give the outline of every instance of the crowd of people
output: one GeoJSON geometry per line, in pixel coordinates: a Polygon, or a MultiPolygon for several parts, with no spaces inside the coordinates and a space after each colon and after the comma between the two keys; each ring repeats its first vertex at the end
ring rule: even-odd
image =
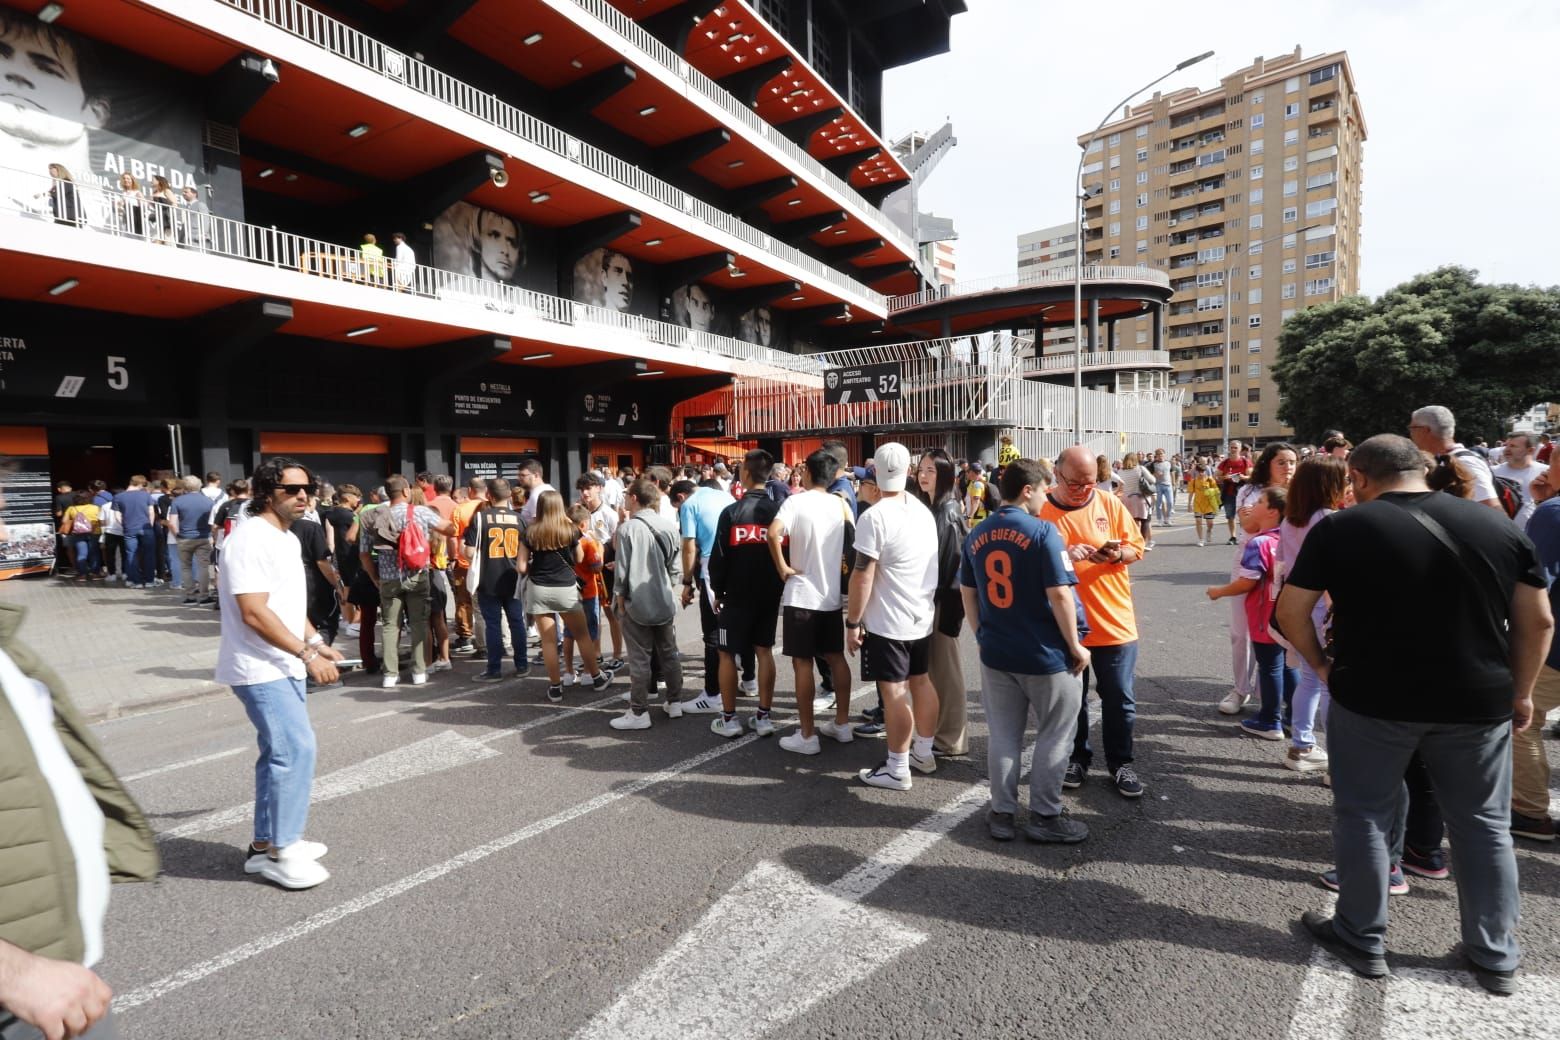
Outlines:
{"type": "MultiPolygon", "coordinates": [[[[1551,649],[1555,579],[1560,576],[1560,458],[1546,464],[1547,442],[1516,432],[1493,451],[1461,445],[1449,410],[1430,405],[1413,412],[1405,436],[1378,433],[1356,446],[1335,430],[1314,447],[1274,441],[1252,457],[1239,442],[1221,457],[1135,453],[1114,464],[1077,445],[1051,460],[1023,458],[1005,441],[993,466],[885,442],[858,468],[835,440],[788,468],[761,450],[701,467],[585,472],[567,498],[527,459],[513,481],[390,476],[375,490],[327,486],[301,461],[271,458],[248,481],[184,478],[155,490],[137,476],[121,491],[61,489],[60,530],[79,581],[105,575],[121,555],[130,587],[154,587],[176,560],[196,607],[215,568],[222,626],[216,679],[232,687],[258,732],[254,826],[243,869],[290,890],[327,881],[326,845],[305,838],[316,746],[306,707],[309,683],[331,684],[348,663],[419,686],[463,655],[483,662],[473,679],[496,682],[544,669],[548,701],[560,702],[571,684],[601,692],[627,671],[626,707],[609,720],[615,731],[650,730],[659,716],[708,715],[716,737],[777,736],[781,751],[804,756],[882,733],[886,752],[858,781],[897,792],[969,748],[960,632],[968,624],[978,648],[992,839],[1076,844],[1090,833],[1067,809],[1064,792],[1087,783],[1095,752],[1086,700],[1091,682],[1100,700],[1099,743],[1110,788],[1130,800],[1146,791],[1135,765],[1137,626],[1129,571],[1153,546],[1153,524],[1170,525],[1183,492],[1202,545],[1221,510],[1237,547],[1228,581],[1206,592],[1230,603],[1231,690],[1209,709],[1236,716],[1239,735],[1284,744],[1282,766],[1324,776],[1331,790],[1336,865],[1318,879],[1339,894],[1335,911],[1302,914],[1306,931],[1360,975],[1385,976],[1388,901],[1416,879],[1456,879],[1464,957],[1477,983],[1498,996],[1515,992],[1519,901],[1514,839],[1554,840],[1541,720],[1560,705],[1560,648],[1551,649]],[[679,612],[697,601],[704,652],[701,690],[677,646],[679,612]],[[790,660],[797,697],[794,729],[775,717],[776,651],[790,660]],[[1031,715],[1034,735],[1027,813],[1021,815],[1019,783],[1031,715]],[[852,657],[876,696],[852,705],[852,657]],[[360,661],[332,646],[340,632],[359,636],[360,661]]],[[[0,683],[14,706],[27,675],[49,690],[61,740],[103,811],[102,840],[129,878],[156,872],[155,842],[51,674],[0,623],[0,683]]],[[[101,982],[47,957],[90,958],[101,935],[100,906],[69,945],[31,952],[0,922],[0,967],[56,975],[60,1007],[101,1010],[101,982]]],[[[54,753],[34,730],[0,713],[2,760],[37,770],[54,753]]]]}

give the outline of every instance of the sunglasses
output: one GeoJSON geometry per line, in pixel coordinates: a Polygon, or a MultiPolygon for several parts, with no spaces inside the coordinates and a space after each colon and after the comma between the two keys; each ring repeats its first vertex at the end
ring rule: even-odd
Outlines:
{"type": "Polygon", "coordinates": [[[278,485],[278,490],[286,496],[295,496],[302,492],[312,496],[316,494],[318,490],[318,483],[311,483],[301,484],[284,484],[278,485]]]}

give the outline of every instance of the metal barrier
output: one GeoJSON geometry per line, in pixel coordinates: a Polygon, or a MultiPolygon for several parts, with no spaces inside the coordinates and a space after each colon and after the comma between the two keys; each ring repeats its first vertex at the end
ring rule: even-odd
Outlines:
{"type": "Polygon", "coordinates": [[[887,307],[887,299],[862,283],[653,176],[638,167],[559,130],[487,92],[481,91],[415,58],[395,50],[297,0],[219,0],[232,7],[413,90],[544,149],[707,224],[878,307],[887,307]]]}
{"type": "MultiPolygon", "coordinates": [[[[423,264],[399,265],[392,257],[367,255],[356,249],[154,201],[143,195],[0,168],[8,190],[0,193],[0,212],[50,220],[88,232],[142,241],[153,247],[173,248],[255,263],[312,277],[430,299],[454,306],[592,329],[598,346],[631,356],[648,343],[762,365],[788,373],[817,376],[823,368],[818,360],[660,321],[588,305],[511,285],[443,271],[423,264]],[[31,207],[11,203],[11,199],[31,199],[31,207]]],[[[466,313],[454,321],[482,328],[484,317],[466,313]]]]}
{"type": "Polygon", "coordinates": [[[828,170],[816,159],[720,86],[607,0],[567,0],[594,17],[602,26],[679,76],[693,89],[722,108],[724,112],[764,138],[766,142],[835,193],[851,213],[870,225],[875,233],[893,242],[913,258],[919,251],[909,235],[868,202],[844,179],[828,170]]]}
{"type": "MultiPolygon", "coordinates": [[[[1074,281],[1074,267],[1070,267],[1037,269],[1014,274],[959,281],[952,285],[935,287],[917,293],[891,297],[888,302],[890,314],[945,299],[999,290],[1047,286],[1071,286],[1074,281]]],[[[1145,267],[1087,265],[1083,272],[1083,283],[1104,282],[1133,282],[1169,289],[1170,279],[1165,272],[1145,267]]]]}
{"type": "MultiPolygon", "coordinates": [[[[1171,367],[1170,351],[1136,350],[1121,351],[1087,352],[1082,355],[1082,366],[1085,370],[1104,367],[1171,367]]],[[[1075,364],[1074,354],[1065,353],[1026,358],[1023,363],[1023,369],[1026,374],[1047,373],[1071,373],[1075,364]]]]}

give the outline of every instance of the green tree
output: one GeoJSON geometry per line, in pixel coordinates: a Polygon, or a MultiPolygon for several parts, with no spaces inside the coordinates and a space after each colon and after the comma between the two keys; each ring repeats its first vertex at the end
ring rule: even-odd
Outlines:
{"type": "Polygon", "coordinates": [[[1298,439],[1314,441],[1329,428],[1343,429],[1356,441],[1379,432],[1405,433],[1410,411],[1426,404],[1447,406],[1457,418],[1459,437],[1502,436],[1506,420],[1540,402],[1560,401],[1560,289],[1477,283],[1477,271],[1449,265],[1418,276],[1373,300],[1356,296],[1302,310],[1285,322],[1278,338],[1278,354],[1273,370],[1281,395],[1280,418],[1295,428],[1298,439]]]}

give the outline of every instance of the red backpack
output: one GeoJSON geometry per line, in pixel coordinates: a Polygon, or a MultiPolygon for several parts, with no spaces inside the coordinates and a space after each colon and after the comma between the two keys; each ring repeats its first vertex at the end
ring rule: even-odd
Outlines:
{"type": "Polygon", "coordinates": [[[404,571],[420,571],[428,568],[430,561],[430,550],[427,536],[420,524],[415,521],[415,504],[407,503],[407,520],[398,537],[397,550],[400,567],[404,571]]]}

